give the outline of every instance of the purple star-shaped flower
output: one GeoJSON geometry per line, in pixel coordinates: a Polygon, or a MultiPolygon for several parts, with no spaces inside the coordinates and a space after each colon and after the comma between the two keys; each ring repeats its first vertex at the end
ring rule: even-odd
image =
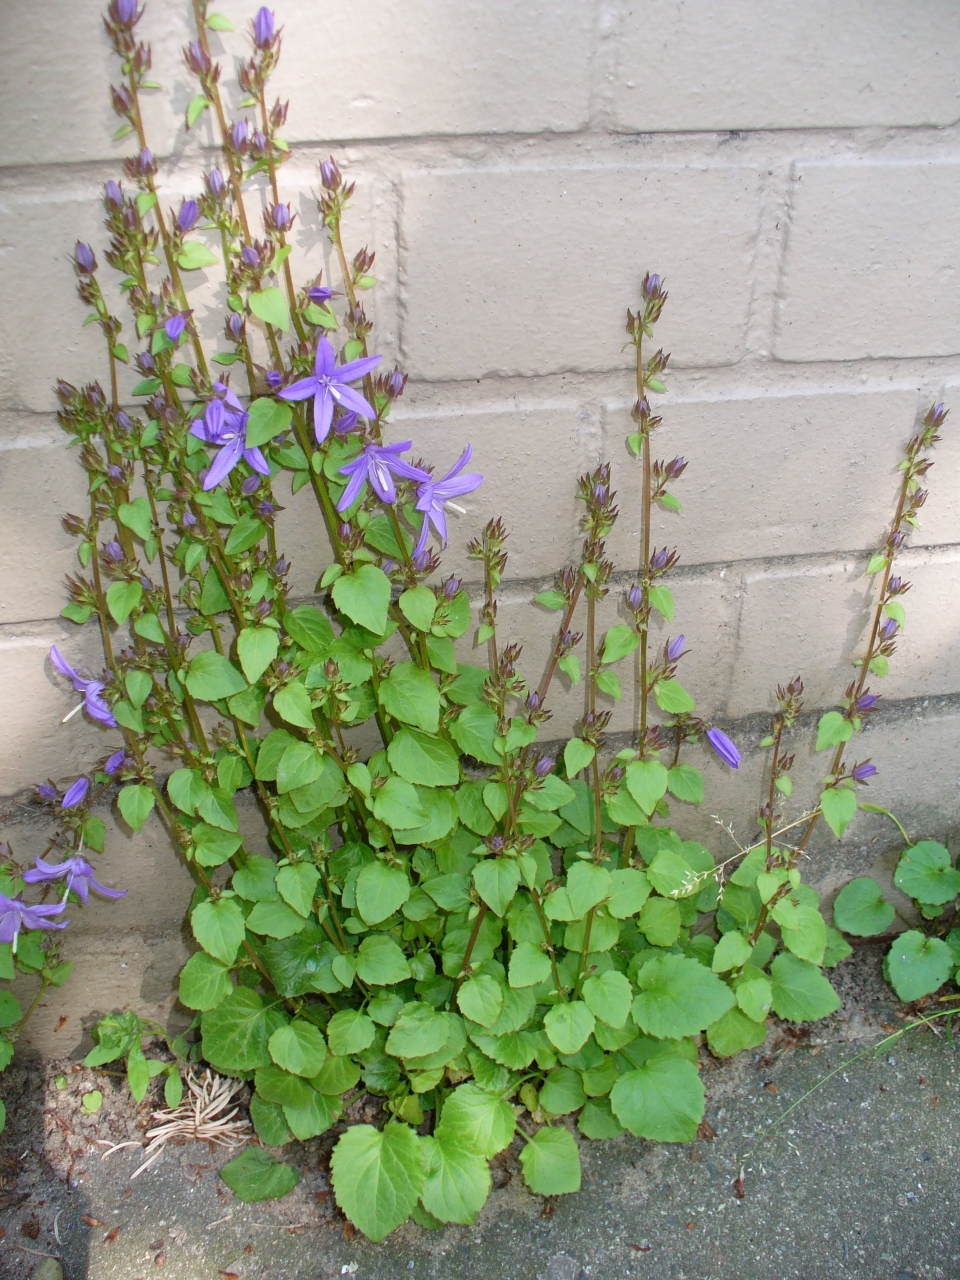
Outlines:
{"type": "Polygon", "coordinates": [[[214,383],[214,389],[219,396],[209,402],[203,418],[195,420],[190,428],[192,434],[208,443],[219,447],[220,451],[214,460],[203,483],[203,489],[208,492],[222,482],[236,466],[242,456],[251,468],[263,475],[270,475],[269,467],[258,447],[247,448],[245,442],[248,415],[234,393],[222,383],[214,383]]]}
{"type": "Polygon", "coordinates": [[[429,525],[433,526],[445,547],[447,543],[447,528],[444,504],[453,498],[476,490],[483,481],[483,476],[478,473],[460,474],[472,455],[472,448],[469,444],[456,464],[441,480],[435,481],[430,477],[419,486],[416,509],[424,513],[423,523],[415,554],[419,554],[425,549],[429,533],[429,525]]]}
{"type": "Polygon", "coordinates": [[[348,384],[357,381],[372,371],[381,362],[382,356],[365,357],[337,366],[334,348],[326,338],[321,336],[318,341],[315,363],[315,375],[299,380],[279,393],[280,398],[290,401],[301,401],[314,397],[314,422],[316,441],[321,444],[329,433],[336,403],[346,410],[355,412],[369,419],[377,417],[375,411],[363,396],[348,384]]]}
{"type": "Polygon", "coordinates": [[[341,474],[349,475],[350,479],[337,507],[338,511],[343,512],[355,501],[367,480],[382,502],[391,504],[396,501],[395,475],[407,479],[422,480],[429,479],[428,473],[402,460],[398,455],[411,448],[412,441],[385,446],[370,444],[366,445],[359,456],[340,468],[341,474]]]}
{"type": "Polygon", "coordinates": [[[95,878],[94,869],[88,861],[80,856],[74,856],[59,864],[51,864],[44,861],[39,855],[35,857],[35,868],[23,872],[23,880],[27,883],[44,883],[66,878],[66,891],[64,899],[71,890],[76,892],[85,906],[87,904],[90,890],[110,899],[117,899],[126,895],[127,891],[113,890],[101,885],[95,878]]]}
{"type": "Polygon", "coordinates": [[[51,646],[50,655],[51,663],[58,672],[72,680],[75,690],[84,695],[84,703],[86,710],[91,717],[109,727],[115,727],[117,723],[110,708],[103,695],[104,685],[103,681],[85,679],[64,659],[55,646],[51,646]]]}
{"type": "Polygon", "coordinates": [[[706,730],[706,739],[717,755],[732,769],[738,769],[742,759],[740,751],[728,736],[714,726],[706,730]]]}
{"type": "Polygon", "coordinates": [[[12,898],[0,893],[0,943],[12,943],[16,953],[17,938],[22,928],[65,928],[69,921],[55,922],[47,918],[61,913],[66,905],[64,900],[57,904],[29,906],[19,898],[12,898]]]}

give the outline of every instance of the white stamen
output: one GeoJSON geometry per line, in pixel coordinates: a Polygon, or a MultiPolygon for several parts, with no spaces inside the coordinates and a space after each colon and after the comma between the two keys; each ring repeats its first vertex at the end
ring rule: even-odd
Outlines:
{"type": "Polygon", "coordinates": [[[466,509],[447,499],[444,504],[448,509],[465,516],[467,513],[466,509]]]}
{"type": "Polygon", "coordinates": [[[77,706],[62,719],[61,723],[66,723],[84,707],[84,701],[81,701],[77,706]]]}

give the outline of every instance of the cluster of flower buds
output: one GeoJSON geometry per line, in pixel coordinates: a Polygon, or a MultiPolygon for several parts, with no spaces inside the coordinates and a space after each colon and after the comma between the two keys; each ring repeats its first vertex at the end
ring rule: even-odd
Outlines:
{"type": "Polygon", "coordinates": [[[642,281],[641,290],[644,308],[635,315],[628,309],[627,314],[626,330],[633,340],[635,345],[639,346],[643,336],[652,335],[652,326],[656,324],[660,317],[668,295],[658,274],[648,272],[642,281]]]}
{"type": "Polygon", "coordinates": [[[668,497],[667,486],[681,476],[688,465],[685,459],[681,457],[676,457],[668,462],[656,461],[652,464],[652,476],[653,484],[651,494],[651,501],[661,501],[668,497]]]}
{"type": "Polygon", "coordinates": [[[336,232],[344,210],[355,189],[355,183],[345,184],[341,171],[335,160],[331,157],[319,163],[320,175],[323,191],[318,203],[325,227],[336,232]]]}
{"type": "MultiPolygon", "coordinates": [[[[467,553],[469,558],[483,563],[491,589],[496,589],[500,582],[507,563],[508,557],[505,547],[507,531],[499,517],[489,521],[485,526],[479,538],[472,539],[468,544],[467,553]]],[[[489,625],[495,625],[492,620],[489,625]]]]}
{"type": "Polygon", "coordinates": [[[613,712],[605,710],[606,711],[589,711],[583,718],[580,725],[580,735],[584,741],[594,746],[599,753],[606,741],[604,733],[613,712]]]}
{"type": "Polygon", "coordinates": [[[585,503],[586,509],[580,520],[580,526],[587,539],[583,555],[586,560],[598,560],[602,555],[602,541],[609,533],[615,523],[619,513],[614,501],[617,493],[610,488],[611,468],[610,463],[604,463],[593,472],[581,476],[578,481],[577,498],[585,503]]]}

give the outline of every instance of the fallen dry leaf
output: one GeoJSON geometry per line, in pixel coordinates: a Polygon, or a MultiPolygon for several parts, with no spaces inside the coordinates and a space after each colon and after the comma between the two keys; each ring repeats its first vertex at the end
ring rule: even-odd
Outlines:
{"type": "Polygon", "coordinates": [[[639,1253],[644,1253],[650,1251],[651,1247],[647,1244],[641,1245],[628,1242],[628,1247],[639,1253]]]}
{"type": "Polygon", "coordinates": [[[772,1082],[765,1083],[765,1089],[775,1095],[779,1095],[779,1090],[776,1084],[772,1082]]]}
{"type": "Polygon", "coordinates": [[[35,1240],[39,1238],[40,1234],[40,1226],[39,1219],[35,1216],[33,1216],[20,1225],[20,1234],[25,1237],[35,1240]]]}
{"type": "Polygon", "coordinates": [[[745,1181],[743,1168],[733,1183],[734,1194],[737,1199],[741,1199],[745,1198],[745,1181]]]}
{"type": "Polygon", "coordinates": [[[700,1139],[706,1141],[713,1141],[717,1136],[717,1132],[705,1118],[699,1123],[697,1134],[700,1139]]]}
{"type": "Polygon", "coordinates": [[[104,1238],[104,1243],[111,1243],[115,1242],[119,1235],[121,1230],[121,1226],[116,1226],[110,1230],[104,1238]]]}
{"type": "Polygon", "coordinates": [[[167,1256],[165,1252],[160,1252],[155,1256],[154,1261],[156,1267],[161,1268],[166,1264],[167,1256]]]}
{"type": "Polygon", "coordinates": [[[357,1229],[350,1221],[344,1221],[343,1226],[343,1236],[345,1241],[349,1243],[353,1241],[357,1234],[357,1229]]]}
{"type": "Polygon", "coordinates": [[[940,1100],[939,1095],[934,1095],[932,1101],[932,1105],[933,1109],[937,1109],[939,1105],[940,1100]]]}
{"type": "Polygon", "coordinates": [[[106,1224],[95,1218],[87,1215],[83,1215],[82,1220],[85,1224],[93,1228],[101,1228],[106,1226],[106,1224]]]}
{"type": "Polygon", "coordinates": [[[62,1015],[59,1019],[54,1031],[57,1032],[63,1028],[69,1020],[68,1016],[62,1015]]]}
{"type": "Polygon", "coordinates": [[[220,1271],[219,1274],[220,1280],[240,1280],[238,1273],[230,1271],[220,1271]]]}

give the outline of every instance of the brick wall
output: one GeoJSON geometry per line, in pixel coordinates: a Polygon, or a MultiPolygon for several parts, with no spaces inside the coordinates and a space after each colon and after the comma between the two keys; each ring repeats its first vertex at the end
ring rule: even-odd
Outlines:
{"type": "MultiPolygon", "coordinates": [[[[333,150],[359,184],[347,239],[377,249],[377,347],[412,374],[394,421],[420,452],[450,464],[468,439],[487,482],[455,525],[447,566],[472,574],[463,546],[490,514],[505,515],[513,549],[500,615],[506,634],[524,641],[529,673],[542,670],[553,623],[528,602],[576,546],[573,478],[602,459],[613,460],[622,516],[610,545],[626,577],[636,559],[637,469],[624,450],[632,388],[622,322],[646,268],[665,276],[671,295],[657,338],[673,353],[659,452],[691,459],[678,491],[685,509],[656,532],[681,549],[676,622],[693,648],[682,673],[703,711],[752,740],[775,682],[802,674],[811,708],[827,707],[844,688],[866,614],[865,555],[883,531],[895,490],[897,456],[920,411],[935,397],[959,403],[960,32],[953,0],[405,0],[290,0],[279,6],[287,37],[275,90],[292,101],[286,137],[298,147],[282,178],[298,214],[294,274],[325,267],[330,254],[316,223],[316,160],[333,150]]],[[[103,376],[99,335],[81,326],[68,254],[77,235],[100,245],[98,192],[124,152],[105,96],[110,59],[94,0],[8,5],[3,15],[0,294],[0,647],[5,731],[0,753],[0,795],[15,797],[40,778],[73,772],[102,750],[103,736],[78,718],[60,725],[67,703],[44,658],[50,642],[96,666],[98,639],[58,620],[62,575],[73,567],[73,546],[57,519],[83,504],[83,480],[53,421],[52,379],[103,376]]],[[[941,835],[958,816],[956,752],[960,731],[960,428],[948,420],[922,525],[903,564],[909,579],[908,624],[867,746],[884,770],[877,796],[941,835]]],[[[194,90],[178,54],[188,35],[188,0],[151,1],[141,28],[166,91],[153,97],[147,121],[168,204],[194,192],[210,133],[185,134],[182,112],[194,90]]],[[[293,555],[295,590],[308,596],[325,555],[308,488],[287,503],[281,541],[293,555]]],[[[751,758],[738,777],[706,765],[714,809],[749,831],[760,761],[751,758]]],[[[128,898],[108,918],[135,932],[139,974],[157,962],[141,910],[128,898]]],[[[204,334],[216,345],[223,290],[201,278],[190,290],[204,334]]],[[[119,873],[167,857],[148,844],[114,854],[119,873]]],[[[863,816],[851,833],[863,868],[880,829],[863,816]]],[[[576,696],[559,697],[558,733],[579,714],[576,696]]],[[[217,6],[241,28],[254,6],[225,0],[217,6]]],[[[813,788],[821,764],[807,753],[797,765],[813,788]]],[[[224,59],[246,47],[240,34],[222,36],[224,59]]],[[[15,827],[25,816],[13,798],[6,810],[15,827]]]]}

